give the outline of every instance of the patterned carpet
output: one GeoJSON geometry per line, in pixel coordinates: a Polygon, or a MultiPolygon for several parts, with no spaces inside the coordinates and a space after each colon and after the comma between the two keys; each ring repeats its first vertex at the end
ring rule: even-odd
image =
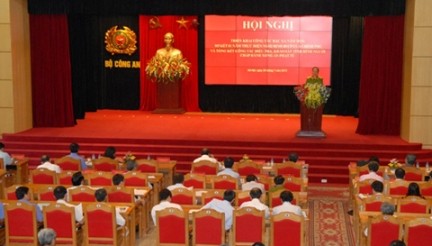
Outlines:
{"type": "Polygon", "coordinates": [[[344,246],[355,245],[355,241],[350,216],[346,213],[349,209],[348,194],[348,187],[343,187],[313,186],[309,188],[308,193],[310,193],[309,200],[309,220],[308,237],[310,246],[344,246]]]}

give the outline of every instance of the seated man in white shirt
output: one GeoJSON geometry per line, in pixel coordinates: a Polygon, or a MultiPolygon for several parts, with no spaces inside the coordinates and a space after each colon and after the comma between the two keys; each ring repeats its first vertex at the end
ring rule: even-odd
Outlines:
{"type": "Polygon", "coordinates": [[[260,183],[257,182],[257,178],[255,175],[251,174],[246,177],[246,183],[242,184],[242,190],[244,191],[248,191],[253,189],[254,188],[258,188],[263,192],[261,193],[265,193],[265,188],[264,184],[260,183]]]}
{"type": "Polygon", "coordinates": [[[292,201],[294,197],[291,191],[288,191],[286,190],[280,193],[280,199],[282,200],[282,204],[273,208],[272,213],[274,215],[276,215],[282,212],[289,212],[302,216],[304,215],[301,208],[299,206],[291,204],[292,201]]]}
{"type": "MultiPolygon", "coordinates": [[[[100,188],[95,191],[95,197],[97,202],[106,202],[107,198],[107,192],[104,188],[100,188]]],[[[116,207],[115,209],[115,213],[116,223],[118,226],[124,226],[126,222],[124,218],[120,213],[120,209],[116,207]]]]}
{"type": "Polygon", "coordinates": [[[66,199],[67,189],[63,186],[58,186],[54,189],[53,194],[57,201],[57,203],[63,204],[69,207],[74,207],[75,217],[76,222],[82,225],[84,222],[83,212],[82,208],[82,204],[76,205],[76,206],[67,202],[66,199]]]}
{"type": "MultiPolygon", "coordinates": [[[[7,169],[11,169],[10,168],[14,161],[8,153],[4,151],[5,146],[1,141],[0,144],[0,159],[3,159],[3,163],[5,168],[7,169]]],[[[16,170],[16,166],[13,165],[15,168],[16,170]]]]}
{"type": "Polygon", "coordinates": [[[201,208],[202,209],[213,209],[219,212],[224,213],[225,217],[225,230],[230,230],[232,225],[233,220],[233,213],[234,209],[232,205],[235,200],[235,192],[232,190],[225,190],[223,200],[220,200],[215,198],[211,200],[211,201],[201,208]]]}
{"type": "Polygon", "coordinates": [[[366,180],[371,179],[376,180],[382,182],[384,181],[383,178],[376,173],[379,169],[379,165],[377,162],[373,161],[370,161],[368,165],[369,173],[367,174],[361,175],[359,179],[360,182],[366,180]]]}
{"type": "Polygon", "coordinates": [[[211,151],[207,148],[203,148],[201,152],[201,156],[197,158],[192,162],[195,163],[202,161],[208,161],[212,163],[217,163],[219,167],[219,170],[222,170],[224,168],[222,164],[219,162],[217,160],[210,152],[211,151]]]}
{"type": "Polygon", "coordinates": [[[238,184],[240,184],[240,175],[235,171],[232,168],[234,164],[234,160],[230,157],[226,157],[224,160],[224,166],[225,168],[217,173],[218,176],[223,175],[228,175],[234,178],[238,179],[238,184]]]}
{"type": "Polygon", "coordinates": [[[167,187],[168,190],[173,191],[175,189],[180,188],[184,188],[192,191],[193,187],[187,187],[183,185],[184,179],[184,175],[181,173],[175,173],[173,177],[173,182],[174,184],[167,187]]]}
{"type": "Polygon", "coordinates": [[[249,193],[252,200],[250,201],[245,202],[240,205],[240,208],[249,207],[253,207],[261,211],[264,211],[265,213],[265,218],[269,218],[270,214],[270,212],[268,206],[264,204],[260,201],[260,199],[262,195],[263,194],[259,188],[253,188],[249,193]]]}
{"type": "Polygon", "coordinates": [[[47,155],[43,155],[41,158],[41,165],[37,166],[37,168],[44,168],[53,171],[57,173],[61,173],[61,170],[59,166],[55,164],[51,163],[50,157],[47,155]]]}
{"type": "Polygon", "coordinates": [[[183,210],[181,206],[180,205],[175,203],[171,203],[171,200],[172,196],[171,191],[165,188],[166,189],[162,189],[159,193],[159,197],[160,203],[156,205],[152,208],[151,213],[152,219],[155,225],[157,225],[156,216],[156,212],[159,211],[163,210],[166,208],[176,208],[182,210],[183,210]]]}

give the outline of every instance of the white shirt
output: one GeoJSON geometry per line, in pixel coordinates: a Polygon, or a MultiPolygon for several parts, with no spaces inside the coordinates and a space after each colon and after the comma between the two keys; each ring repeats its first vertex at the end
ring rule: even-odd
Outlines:
{"type": "Polygon", "coordinates": [[[75,212],[75,220],[79,222],[83,221],[84,217],[83,216],[82,204],[81,203],[75,206],[75,205],[67,203],[65,200],[61,199],[57,200],[57,203],[62,204],[63,204],[69,207],[73,207],[75,212]]]}
{"type": "Polygon", "coordinates": [[[383,177],[380,176],[374,172],[370,172],[367,174],[361,175],[359,179],[360,182],[366,180],[371,179],[376,180],[382,182],[384,182],[383,177]]]}
{"type": "Polygon", "coordinates": [[[61,170],[59,166],[55,164],[53,164],[50,162],[46,162],[42,164],[36,167],[39,168],[44,168],[49,170],[54,171],[57,173],[61,173],[61,170]]]}
{"type": "Polygon", "coordinates": [[[122,215],[121,215],[120,211],[120,207],[115,207],[115,211],[116,223],[118,226],[124,226],[126,222],[126,221],[122,215]]]}
{"type": "Polygon", "coordinates": [[[218,162],[215,158],[208,155],[201,155],[201,156],[197,158],[192,162],[195,163],[196,163],[200,161],[208,161],[213,163],[217,163],[218,162]]]}
{"type": "Polygon", "coordinates": [[[215,198],[211,200],[211,201],[201,208],[202,209],[213,209],[217,211],[225,214],[225,230],[230,230],[232,225],[233,213],[234,209],[229,201],[216,199],[215,198]]]}
{"type": "Polygon", "coordinates": [[[4,159],[3,160],[3,162],[5,166],[8,165],[12,164],[13,161],[11,157],[8,153],[1,150],[0,151],[0,158],[4,159]]]}
{"type": "Polygon", "coordinates": [[[265,192],[265,188],[264,184],[259,183],[255,181],[249,181],[251,182],[247,182],[243,184],[242,185],[242,190],[245,191],[249,191],[253,189],[254,188],[258,188],[262,191],[263,195],[265,192]]]}
{"type": "Polygon", "coordinates": [[[240,205],[240,208],[247,207],[253,207],[261,211],[265,211],[265,217],[269,219],[270,213],[268,206],[262,203],[261,202],[259,199],[255,198],[250,201],[245,202],[240,205]]]}
{"type": "Polygon", "coordinates": [[[162,201],[158,204],[153,207],[151,211],[152,220],[156,226],[157,221],[156,220],[156,212],[159,211],[163,210],[166,208],[176,208],[182,210],[183,210],[181,206],[179,204],[168,202],[170,201],[165,200],[163,201],[162,201]]]}
{"type": "Polygon", "coordinates": [[[174,184],[167,187],[168,190],[173,191],[173,190],[178,188],[182,188],[186,189],[191,190],[194,188],[192,187],[187,187],[185,186],[181,183],[176,183],[178,184],[174,184]]]}
{"type": "Polygon", "coordinates": [[[283,202],[281,205],[277,206],[272,209],[272,214],[275,215],[276,215],[282,212],[290,212],[296,214],[300,216],[304,216],[304,215],[301,208],[299,206],[291,204],[290,202],[283,202]]]}

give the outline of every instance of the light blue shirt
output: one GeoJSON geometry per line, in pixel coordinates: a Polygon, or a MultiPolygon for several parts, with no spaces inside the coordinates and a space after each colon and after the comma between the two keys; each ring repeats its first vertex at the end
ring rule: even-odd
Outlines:
{"type": "Polygon", "coordinates": [[[230,203],[231,202],[225,201],[227,200],[212,199],[211,201],[201,208],[204,209],[213,209],[221,213],[224,213],[225,215],[225,230],[230,230],[232,225],[233,220],[233,211],[234,209],[230,203]]]}
{"type": "Polygon", "coordinates": [[[3,203],[0,202],[0,220],[3,220],[5,218],[4,213],[4,207],[3,203]]]}
{"type": "Polygon", "coordinates": [[[241,182],[239,173],[235,172],[233,169],[229,168],[226,168],[221,171],[217,173],[217,176],[224,175],[228,175],[232,177],[237,179],[238,181],[239,186],[241,183],[241,182]]]}
{"type": "Polygon", "coordinates": [[[10,155],[6,152],[3,152],[1,149],[0,152],[0,158],[4,159],[3,160],[3,162],[5,166],[8,165],[12,164],[12,159],[10,155]]]}
{"type": "Polygon", "coordinates": [[[81,165],[81,169],[84,170],[88,169],[87,168],[86,162],[85,159],[78,154],[76,153],[71,153],[70,152],[69,157],[79,160],[80,160],[81,165]]]}
{"type": "Polygon", "coordinates": [[[38,222],[43,222],[43,215],[41,210],[39,206],[38,205],[31,202],[25,199],[22,199],[18,201],[34,206],[35,206],[36,212],[36,218],[38,222]]]}

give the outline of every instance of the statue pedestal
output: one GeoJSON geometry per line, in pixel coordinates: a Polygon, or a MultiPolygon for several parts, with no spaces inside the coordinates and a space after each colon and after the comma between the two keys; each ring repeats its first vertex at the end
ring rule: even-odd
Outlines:
{"type": "Polygon", "coordinates": [[[159,83],[157,85],[157,108],[151,113],[160,114],[181,114],[186,111],[181,107],[181,81],[175,81],[177,82],[159,83]]]}
{"type": "Polygon", "coordinates": [[[301,127],[300,131],[298,131],[296,135],[297,137],[320,138],[325,138],[326,134],[321,130],[322,124],[322,119],[323,105],[315,109],[311,109],[306,107],[305,103],[301,103],[300,107],[301,121],[301,127]]]}

